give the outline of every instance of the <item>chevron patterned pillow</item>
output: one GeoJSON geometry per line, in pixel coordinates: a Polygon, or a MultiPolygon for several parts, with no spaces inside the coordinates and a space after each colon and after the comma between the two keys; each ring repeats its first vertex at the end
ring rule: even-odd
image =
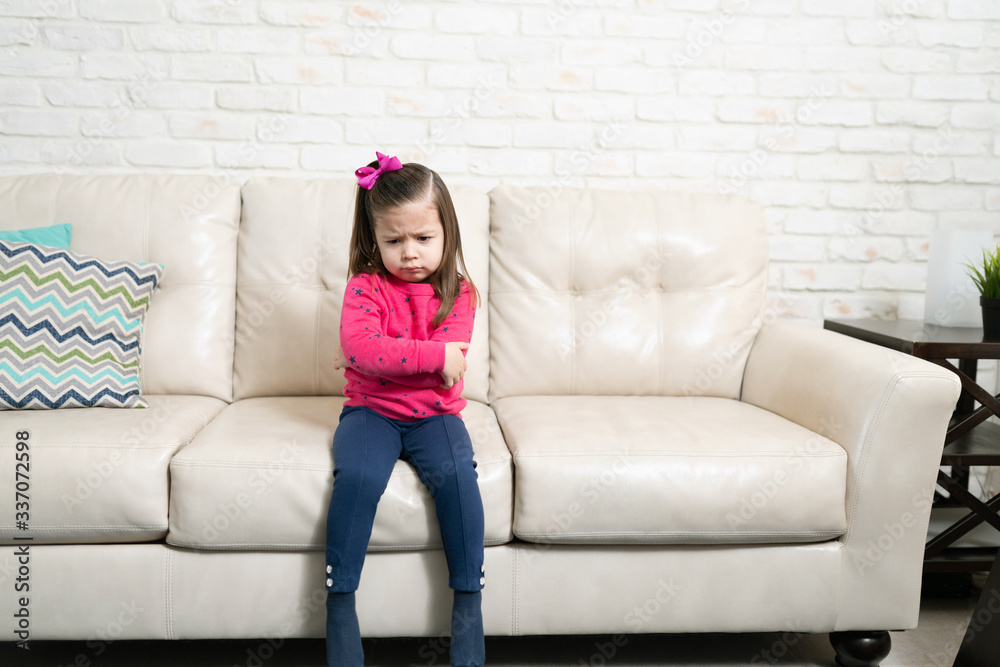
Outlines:
{"type": "Polygon", "coordinates": [[[69,251],[27,243],[0,241],[0,409],[46,409],[72,407],[149,407],[141,392],[140,382],[142,327],[149,302],[165,268],[161,265],[96,259],[69,251]]]}

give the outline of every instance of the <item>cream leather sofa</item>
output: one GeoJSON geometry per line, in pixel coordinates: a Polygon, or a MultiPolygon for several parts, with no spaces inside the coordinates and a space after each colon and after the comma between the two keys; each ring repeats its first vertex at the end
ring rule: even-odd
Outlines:
{"type": "MultiPolygon", "coordinates": [[[[888,631],[916,627],[923,545],[944,431],[960,389],[956,377],[928,362],[779,318],[765,303],[769,254],[762,207],[739,196],[500,187],[487,194],[469,186],[452,186],[470,272],[490,306],[479,311],[466,375],[464,419],[473,438],[486,517],[485,631],[488,635],[785,631],[830,633],[840,652],[872,665],[888,650],[888,631]]],[[[167,268],[147,314],[141,377],[149,409],[76,409],[0,412],[0,540],[0,639],[16,640],[14,579],[19,575],[12,500],[15,431],[30,431],[32,451],[30,547],[30,639],[323,637],[325,516],[332,479],[331,441],[342,403],[343,378],[330,366],[346,275],[354,181],[253,177],[243,187],[210,177],[170,175],[48,175],[0,177],[0,229],[73,223],[72,250],[97,257],[158,262],[167,268]]],[[[381,502],[357,601],[365,636],[439,636],[447,633],[451,598],[431,500],[408,464],[399,461],[381,502]]]]}

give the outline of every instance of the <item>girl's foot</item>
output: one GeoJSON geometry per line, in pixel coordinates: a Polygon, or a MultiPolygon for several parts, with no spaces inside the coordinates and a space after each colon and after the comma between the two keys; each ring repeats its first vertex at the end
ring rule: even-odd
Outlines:
{"type": "Polygon", "coordinates": [[[329,592],[326,603],[327,613],[326,646],[328,667],[363,667],[363,652],[355,604],[355,592],[346,593],[329,592]]]}
{"type": "Polygon", "coordinates": [[[485,659],[485,651],[484,634],[481,607],[481,591],[469,592],[455,590],[454,595],[451,626],[450,658],[452,667],[483,667],[485,659]]]}

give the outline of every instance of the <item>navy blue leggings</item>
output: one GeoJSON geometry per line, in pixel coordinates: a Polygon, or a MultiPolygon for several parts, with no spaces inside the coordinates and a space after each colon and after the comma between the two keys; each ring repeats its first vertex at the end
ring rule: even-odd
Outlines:
{"type": "Polygon", "coordinates": [[[330,592],[349,592],[357,589],[378,503],[386,487],[396,461],[400,458],[412,464],[434,501],[449,573],[449,588],[461,591],[480,591],[483,587],[484,516],[471,440],[462,419],[454,415],[437,415],[412,422],[390,419],[365,406],[348,406],[343,408],[333,440],[334,480],[327,521],[327,563],[326,586],[330,592]]]}

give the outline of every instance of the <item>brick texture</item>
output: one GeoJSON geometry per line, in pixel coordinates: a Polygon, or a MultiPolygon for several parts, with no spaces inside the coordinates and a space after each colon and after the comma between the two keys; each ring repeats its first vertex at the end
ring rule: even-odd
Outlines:
{"type": "Polygon", "coordinates": [[[470,183],[486,190],[500,183],[739,193],[761,201],[767,212],[771,245],[771,289],[793,305],[785,316],[818,325],[823,317],[921,317],[930,231],[940,228],[1000,229],[1000,8],[996,1],[886,2],[879,0],[756,0],[752,2],[483,0],[476,3],[320,0],[0,0],[0,174],[61,170],[82,173],[160,172],[225,174],[239,183],[256,174],[346,176],[380,151],[436,168],[449,183],[470,183]]]}

